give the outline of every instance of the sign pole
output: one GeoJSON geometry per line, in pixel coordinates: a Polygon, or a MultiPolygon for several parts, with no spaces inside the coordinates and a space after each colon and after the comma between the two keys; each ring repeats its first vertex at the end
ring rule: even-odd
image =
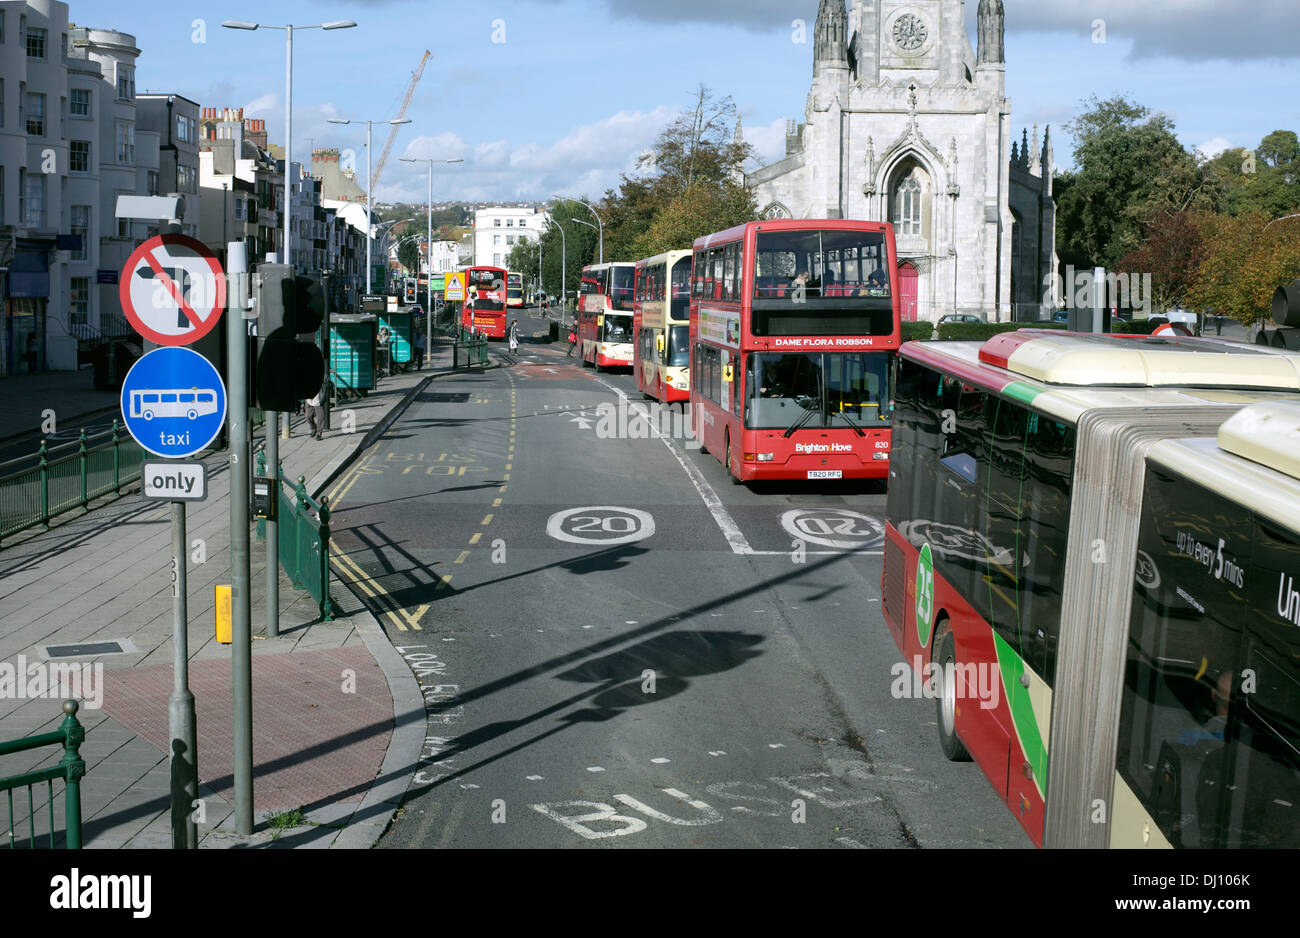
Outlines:
{"type": "Polygon", "coordinates": [[[173,849],[196,849],[198,845],[197,826],[194,816],[197,799],[197,745],[195,699],[188,686],[186,507],[184,501],[172,501],[173,588],[173,656],[174,688],[169,700],[169,723],[171,743],[171,812],[173,849]]]}
{"type": "MultiPolygon", "coordinates": [[[[266,634],[268,638],[279,636],[279,564],[277,512],[273,510],[270,517],[265,520],[266,569],[265,574],[266,604],[266,634]]],[[[280,483],[279,468],[279,434],[280,412],[267,410],[264,427],[267,462],[267,470],[273,480],[271,498],[278,503],[280,483]]]]}
{"type": "Polygon", "coordinates": [[[251,645],[251,617],[249,535],[250,484],[249,480],[248,345],[245,298],[248,294],[246,245],[243,241],[228,244],[228,268],[231,280],[228,336],[230,471],[230,545],[232,600],[232,670],[234,806],[238,833],[246,835],[253,833],[252,762],[251,645]]]}

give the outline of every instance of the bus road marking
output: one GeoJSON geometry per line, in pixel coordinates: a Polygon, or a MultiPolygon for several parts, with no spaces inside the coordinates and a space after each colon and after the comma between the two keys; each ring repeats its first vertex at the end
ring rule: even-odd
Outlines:
{"type": "Polygon", "coordinates": [[[469,541],[469,545],[476,545],[482,537],[482,532],[475,532],[471,537],[469,541]]]}
{"type": "Polygon", "coordinates": [[[884,525],[876,518],[850,510],[835,508],[813,508],[787,510],[780,516],[780,525],[790,537],[823,546],[848,550],[880,545],[883,541],[884,525]]]}
{"type": "Polygon", "coordinates": [[[552,538],[563,542],[585,545],[613,546],[644,540],[654,535],[656,528],[653,516],[642,510],[617,506],[591,506],[567,509],[551,515],[547,522],[546,533],[552,538]]]}

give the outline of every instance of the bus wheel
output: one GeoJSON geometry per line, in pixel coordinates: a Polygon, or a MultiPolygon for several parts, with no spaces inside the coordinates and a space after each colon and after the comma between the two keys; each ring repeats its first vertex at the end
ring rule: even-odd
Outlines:
{"type": "Polygon", "coordinates": [[[938,683],[936,698],[937,721],[942,751],[949,761],[970,761],[970,755],[954,730],[957,704],[955,641],[951,630],[945,622],[940,624],[942,631],[938,637],[933,662],[940,667],[934,678],[938,683]]]}
{"type": "Polygon", "coordinates": [[[729,430],[725,437],[725,467],[733,485],[740,485],[742,481],[734,470],[733,466],[732,449],[730,443],[729,430]]]}

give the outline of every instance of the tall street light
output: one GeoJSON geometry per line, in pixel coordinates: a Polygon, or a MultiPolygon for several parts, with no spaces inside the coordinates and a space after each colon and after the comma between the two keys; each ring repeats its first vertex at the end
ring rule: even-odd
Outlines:
{"type": "Polygon", "coordinates": [[[426,330],[425,334],[426,348],[431,355],[432,348],[428,345],[432,340],[432,211],[433,185],[433,167],[435,163],[452,164],[465,162],[462,158],[453,158],[441,160],[437,160],[430,158],[413,158],[401,157],[403,162],[427,162],[429,175],[427,222],[428,226],[427,243],[426,317],[426,330]]]}
{"type": "MultiPolygon", "coordinates": [[[[599,226],[599,258],[598,263],[603,263],[603,220],[591,204],[582,199],[574,198],[567,200],[577,202],[587,207],[597,219],[599,226]]],[[[558,195],[553,195],[554,198],[561,199],[565,198],[558,195]]]]}
{"type": "Polygon", "coordinates": [[[286,113],[284,182],[285,188],[283,262],[292,266],[291,227],[292,190],[291,175],[292,149],[292,46],[294,30],[318,28],[328,30],[352,28],[357,25],[354,21],[348,20],[331,21],[326,23],[296,27],[292,25],[281,26],[229,20],[222,23],[225,28],[248,30],[265,29],[283,29],[286,33],[286,113]]]}
{"type": "MultiPolygon", "coordinates": [[[[371,251],[373,188],[372,161],[372,128],[374,124],[383,124],[398,125],[411,123],[410,119],[400,118],[398,119],[371,121],[357,121],[357,123],[365,123],[367,127],[367,241],[366,271],[367,295],[372,292],[371,251]]],[[[327,122],[346,125],[354,122],[349,120],[330,118],[327,122]]]]}
{"type": "MultiPolygon", "coordinates": [[[[232,655],[233,751],[234,800],[237,832],[250,835],[253,830],[253,763],[251,679],[251,624],[245,621],[236,626],[232,655]]],[[[284,29],[286,33],[286,65],[284,185],[284,210],[283,261],[292,268],[292,53],[293,25],[279,26],[229,20],[222,23],[225,28],[251,30],[261,28],[284,29]]],[[[278,525],[274,519],[266,521],[266,606],[267,634],[273,637],[279,634],[279,592],[278,525]]],[[[269,409],[266,413],[266,455],[271,474],[279,479],[279,455],[280,413],[269,409]]],[[[338,20],[295,28],[331,30],[356,27],[352,20],[338,20]]]]}

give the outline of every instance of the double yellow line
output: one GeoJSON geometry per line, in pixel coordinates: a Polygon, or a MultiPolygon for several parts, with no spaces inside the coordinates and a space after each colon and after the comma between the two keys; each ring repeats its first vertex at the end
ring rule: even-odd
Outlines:
{"type": "Polygon", "coordinates": [[[331,550],[331,557],[340,568],[340,576],[345,574],[347,579],[373,601],[400,631],[408,631],[408,623],[410,628],[417,631],[422,630],[420,621],[429,608],[428,604],[419,606],[413,614],[397,603],[376,580],[368,575],[358,564],[345,554],[331,550]]]}

